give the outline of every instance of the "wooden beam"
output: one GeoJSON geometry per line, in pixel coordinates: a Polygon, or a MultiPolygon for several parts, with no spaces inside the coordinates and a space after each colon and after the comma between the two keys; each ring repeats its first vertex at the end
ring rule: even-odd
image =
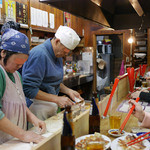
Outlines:
{"type": "Polygon", "coordinates": [[[130,2],[132,6],[140,17],[141,16],[145,13],[144,12],[141,6],[138,1],[139,0],[129,0],[129,2],[130,2]]]}
{"type": "Polygon", "coordinates": [[[91,0],[92,2],[99,6],[101,6],[101,4],[102,0],[91,0]]]}

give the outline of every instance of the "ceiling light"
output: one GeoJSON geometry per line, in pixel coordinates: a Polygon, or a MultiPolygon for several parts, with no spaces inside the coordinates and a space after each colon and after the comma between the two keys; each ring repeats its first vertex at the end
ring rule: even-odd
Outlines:
{"type": "Polygon", "coordinates": [[[131,43],[129,44],[133,43],[133,37],[131,37],[128,39],[128,43],[131,43]]]}

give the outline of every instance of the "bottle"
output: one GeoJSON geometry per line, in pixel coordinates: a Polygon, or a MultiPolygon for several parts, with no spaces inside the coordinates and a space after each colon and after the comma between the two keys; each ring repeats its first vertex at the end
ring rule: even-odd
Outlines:
{"type": "Polygon", "coordinates": [[[113,84],[113,82],[111,82],[110,85],[110,90],[112,90],[113,84]]]}
{"type": "Polygon", "coordinates": [[[97,92],[93,92],[93,95],[95,99],[96,105],[98,106],[99,99],[97,95],[97,92]]]}
{"type": "Polygon", "coordinates": [[[138,75],[137,77],[135,86],[138,87],[142,86],[140,84],[140,79],[138,75]]]}
{"type": "Polygon", "coordinates": [[[61,137],[61,150],[75,150],[75,136],[72,135],[72,129],[70,124],[67,118],[67,113],[68,113],[65,109],[63,121],[64,122],[63,127],[63,131],[61,137]]]}
{"type": "Polygon", "coordinates": [[[70,124],[72,131],[72,135],[74,135],[74,130],[73,117],[72,113],[71,106],[67,105],[65,108],[67,119],[70,124]]]}
{"type": "Polygon", "coordinates": [[[142,85],[143,77],[141,76],[139,76],[139,87],[143,86],[142,85]]]}
{"type": "Polygon", "coordinates": [[[77,71],[77,67],[75,63],[73,67],[73,72],[76,73],[77,71]]]}
{"type": "Polygon", "coordinates": [[[89,117],[89,134],[94,134],[96,132],[100,132],[100,117],[98,108],[95,101],[95,99],[93,96],[92,101],[92,109],[91,113],[89,117]]]}

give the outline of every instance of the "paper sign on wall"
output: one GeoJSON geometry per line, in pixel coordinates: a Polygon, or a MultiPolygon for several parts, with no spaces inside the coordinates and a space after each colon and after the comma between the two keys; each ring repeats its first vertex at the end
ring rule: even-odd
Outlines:
{"type": "Polygon", "coordinates": [[[54,29],[55,27],[55,25],[54,14],[50,13],[49,14],[50,26],[50,28],[54,29]]]}
{"type": "Polygon", "coordinates": [[[90,61],[90,66],[93,66],[93,59],[92,52],[83,52],[82,55],[82,60],[86,60],[90,61]]]}

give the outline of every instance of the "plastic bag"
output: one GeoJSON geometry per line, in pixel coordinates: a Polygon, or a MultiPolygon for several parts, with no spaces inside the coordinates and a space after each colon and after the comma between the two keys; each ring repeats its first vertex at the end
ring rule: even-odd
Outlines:
{"type": "Polygon", "coordinates": [[[97,90],[99,91],[103,89],[107,81],[108,77],[106,76],[104,79],[98,76],[97,77],[97,90]]]}

